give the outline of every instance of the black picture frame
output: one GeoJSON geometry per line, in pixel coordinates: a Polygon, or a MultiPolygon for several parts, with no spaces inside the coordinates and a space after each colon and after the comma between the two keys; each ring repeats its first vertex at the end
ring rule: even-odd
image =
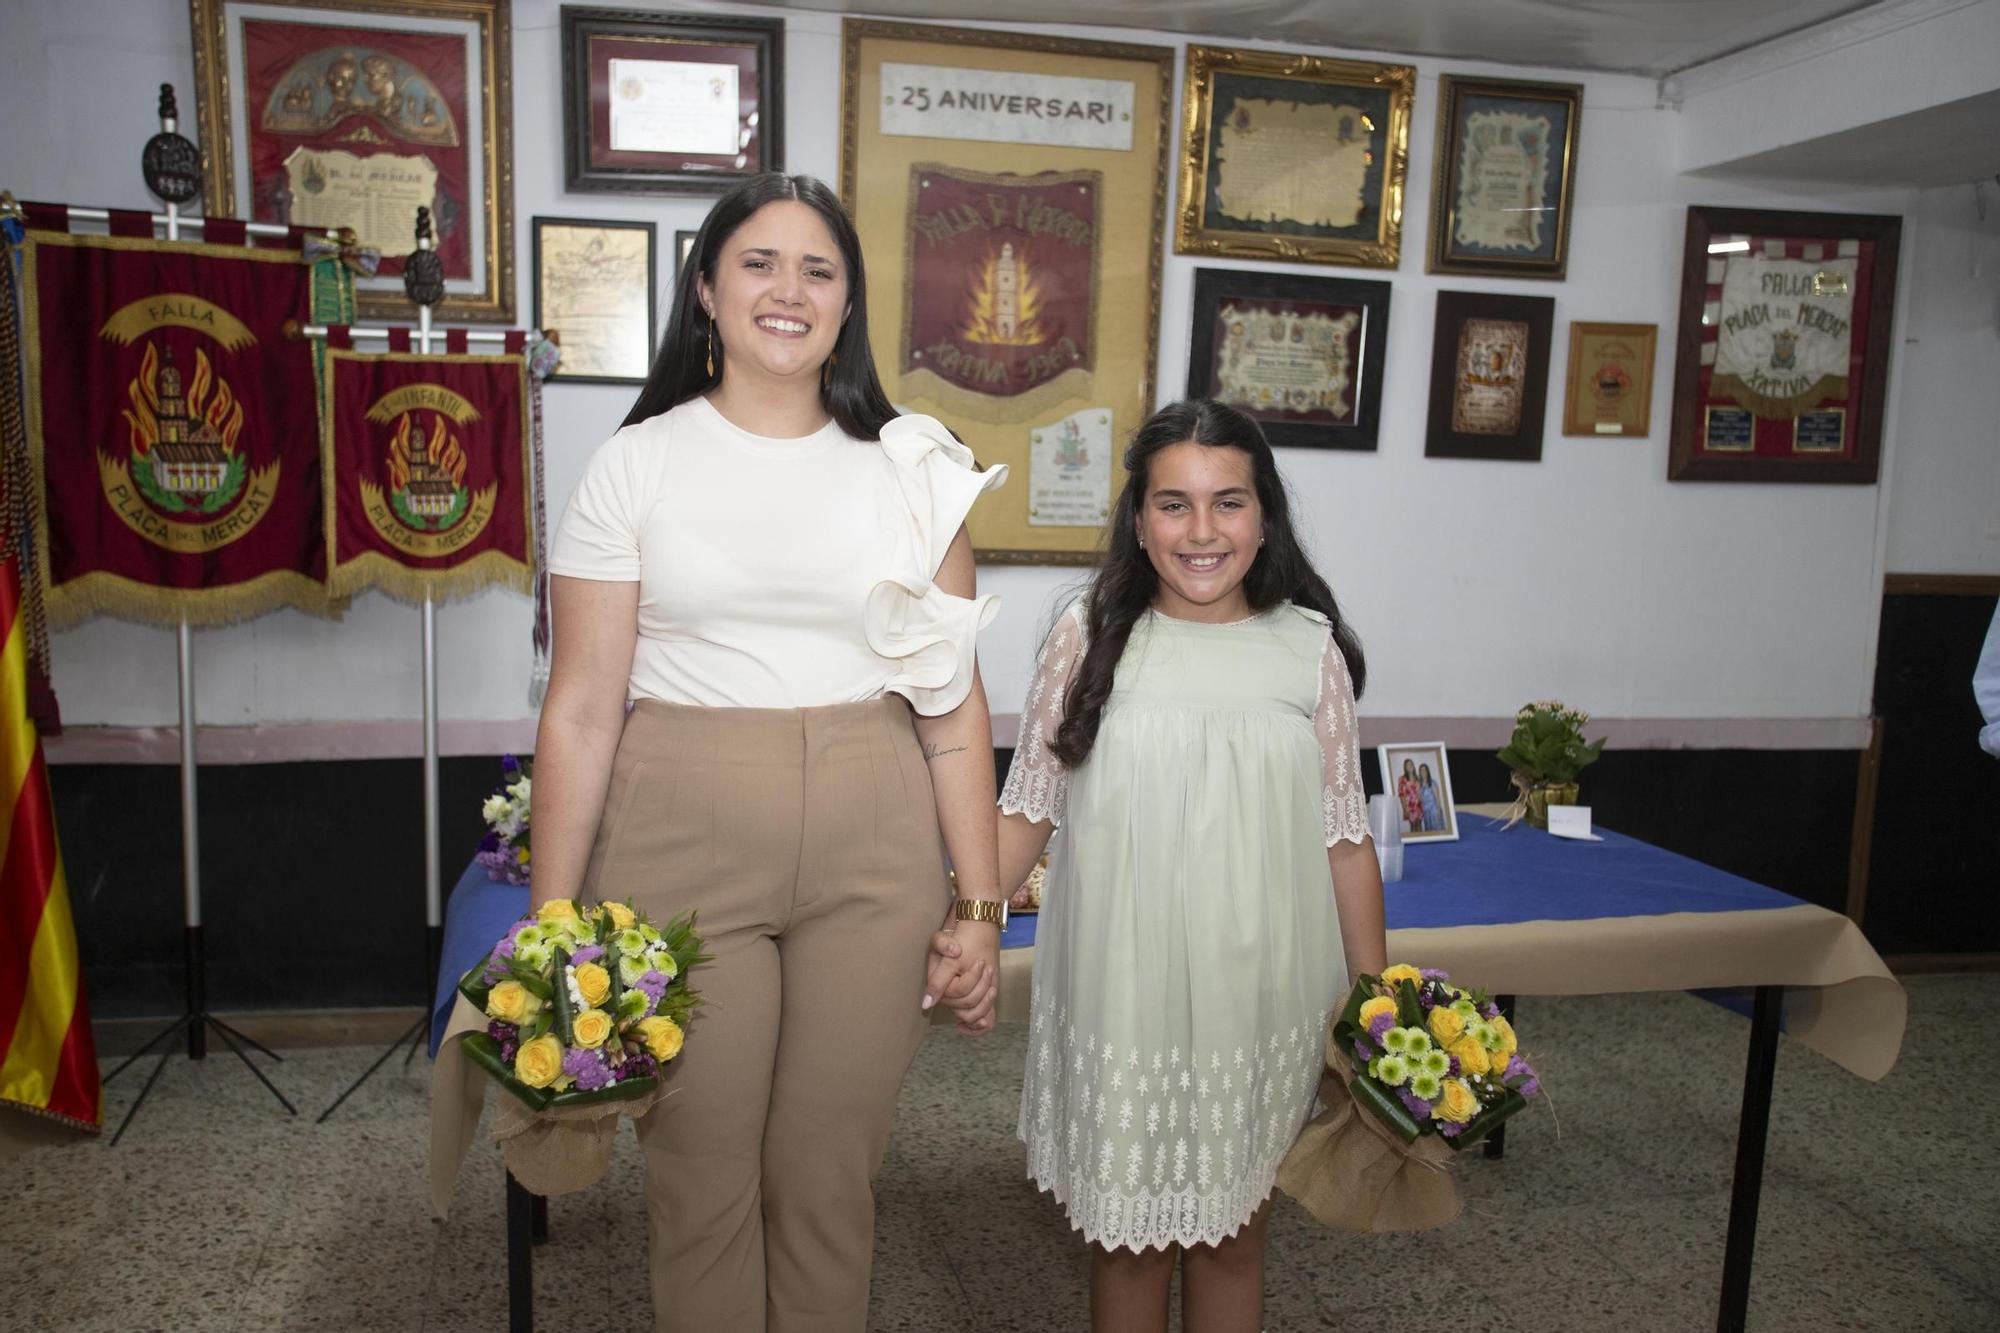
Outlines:
{"type": "Polygon", "coordinates": [[[653,194],[720,194],[746,177],[783,168],[783,19],[581,7],[564,5],[560,8],[565,185],[566,191],[653,194]],[[608,61],[621,51],[627,57],[733,64],[739,68],[738,95],[742,140],[736,155],[616,151],[610,145],[608,61]]]}
{"type": "Polygon", "coordinates": [[[1190,397],[1211,397],[1230,403],[1258,421],[1272,446],[1371,451],[1377,448],[1392,285],[1388,282],[1230,269],[1196,268],[1194,276],[1187,392],[1190,397]],[[1359,315],[1359,325],[1346,332],[1354,373],[1350,376],[1349,417],[1345,422],[1324,410],[1297,411],[1255,403],[1221,383],[1222,313],[1226,302],[1251,304],[1260,312],[1281,318],[1302,314],[1323,314],[1339,319],[1349,312],[1359,315]]]}
{"type": "MultiPolygon", "coordinates": [[[[658,304],[656,292],[656,223],[645,221],[538,216],[531,218],[531,272],[534,327],[545,330],[552,319],[563,353],[549,380],[570,383],[625,385],[644,384],[658,336],[658,304]],[[557,229],[571,232],[642,233],[645,271],[642,279],[609,284],[628,299],[643,291],[646,304],[644,342],[636,347],[636,357],[629,357],[636,373],[628,375],[602,373],[599,320],[578,317],[580,313],[564,302],[551,300],[545,261],[545,235],[557,229]]],[[[607,312],[606,319],[616,319],[616,312],[607,312]]]]}
{"type": "MultiPolygon", "coordinates": [[[[1555,302],[1554,298],[1485,292],[1441,291],[1437,294],[1425,453],[1430,457],[1534,462],[1541,459],[1555,302]],[[1458,372],[1461,341],[1472,321],[1494,321],[1527,326],[1522,332],[1523,364],[1518,375],[1518,407],[1513,428],[1504,432],[1465,428],[1453,419],[1460,389],[1458,372]]],[[[1492,373],[1506,376],[1505,368],[1492,373]]]]}

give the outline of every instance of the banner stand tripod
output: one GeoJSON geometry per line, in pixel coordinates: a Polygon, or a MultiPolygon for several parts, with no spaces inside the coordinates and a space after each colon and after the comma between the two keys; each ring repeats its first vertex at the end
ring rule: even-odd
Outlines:
{"type": "MultiPolygon", "coordinates": [[[[192,628],[184,611],[177,629],[178,678],[186,1010],[100,1080],[106,1085],[142,1056],[175,1034],[186,1031],[188,1059],[201,1062],[207,1055],[207,1031],[211,1028],[291,1115],[298,1112],[242,1048],[238,1041],[279,1062],[283,1057],[214,1016],[206,1007],[205,967],[201,899],[195,734],[195,684],[192,628]]],[[[193,143],[176,133],[177,114],[172,86],[162,83],[159,108],[162,131],[148,143],[141,161],[148,187],[165,202],[164,224],[167,241],[179,241],[182,225],[178,206],[194,197],[199,188],[199,155],[193,143]]],[[[172,1048],[163,1051],[107,1146],[118,1144],[173,1054],[172,1048]]]]}

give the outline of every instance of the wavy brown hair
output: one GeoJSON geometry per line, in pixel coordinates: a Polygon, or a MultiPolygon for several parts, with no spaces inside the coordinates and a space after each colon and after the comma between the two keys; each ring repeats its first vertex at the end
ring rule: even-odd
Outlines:
{"type": "Polygon", "coordinates": [[[1149,492],[1151,460],[1172,445],[1191,442],[1207,447],[1237,449],[1249,456],[1262,515],[1264,540],[1242,585],[1250,606],[1258,613],[1286,600],[1326,616],[1359,698],[1365,684],[1365,662],[1358,636],[1340,614],[1331,589],[1311,564],[1292,528],[1290,493],[1278,471],[1273,453],[1256,421],[1236,409],[1210,399],[1192,399],[1163,406],[1136,431],[1123,459],[1128,477],[1110,518],[1108,552],[1086,591],[1086,652],[1072,679],[1064,703],[1064,719],[1049,746],[1067,768],[1079,767],[1093,749],[1118,666],[1135,623],[1151,606],[1158,589],[1158,576],[1137,538],[1137,518],[1149,492]]]}

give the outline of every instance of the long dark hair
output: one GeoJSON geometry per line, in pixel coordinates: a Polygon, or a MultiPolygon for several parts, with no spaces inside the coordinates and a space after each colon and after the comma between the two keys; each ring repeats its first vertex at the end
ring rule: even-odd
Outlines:
{"type": "Polygon", "coordinates": [[[1330,588],[1312,566],[1293,529],[1289,494],[1269,445],[1257,423],[1242,412],[1209,398],[1175,402],[1156,411],[1135,433],[1123,459],[1128,475],[1110,520],[1108,551],[1087,592],[1087,649],[1065,697],[1065,716],[1050,747],[1069,769],[1082,764],[1092,750],[1119,663],[1134,625],[1153,603],[1159,579],[1137,538],[1137,520],[1149,490],[1151,460],[1166,448],[1184,442],[1243,451],[1251,459],[1265,537],[1242,587],[1253,611],[1263,611],[1285,600],[1325,615],[1349,672],[1357,699],[1365,684],[1365,663],[1357,634],[1342,618],[1330,588]]]}
{"type": "Polygon", "coordinates": [[[848,436],[866,440],[878,439],[881,427],[898,414],[881,386],[872,357],[867,328],[864,267],[857,233],[844,208],[829,187],[815,177],[770,172],[752,176],[716,202],[701,226],[677,282],[666,330],[645,384],[623,424],[628,426],[660,414],[719,385],[727,349],[715,338],[713,373],[706,366],[713,323],[699,301],[697,277],[705,277],[713,285],[718,257],[725,243],[751,215],[772,202],[796,201],[818,212],[836,241],[848,279],[849,314],[836,338],[831,364],[822,375],[821,396],[826,411],[848,436]]]}

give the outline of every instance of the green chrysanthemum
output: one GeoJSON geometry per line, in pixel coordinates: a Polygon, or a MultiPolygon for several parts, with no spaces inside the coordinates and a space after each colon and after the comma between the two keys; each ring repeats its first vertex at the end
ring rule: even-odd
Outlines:
{"type": "Polygon", "coordinates": [[[1423,1055],[1417,1065],[1420,1072],[1440,1079],[1448,1073],[1450,1068],[1450,1056],[1444,1051],[1434,1047],[1423,1055]]]}
{"type": "Polygon", "coordinates": [[[1441,1094],[1442,1082],[1441,1076],[1426,1069],[1413,1073],[1410,1079],[1410,1091],[1417,1097],[1426,1101],[1434,1101],[1441,1094]]]}
{"type": "Polygon", "coordinates": [[[1393,1026],[1383,1035],[1382,1044],[1386,1051],[1398,1054],[1407,1052],[1412,1029],[1393,1026]]]}
{"type": "Polygon", "coordinates": [[[1371,1070],[1378,1080],[1391,1087],[1401,1087],[1410,1077],[1410,1066],[1407,1060],[1397,1054],[1386,1054],[1379,1057],[1372,1063],[1371,1070]]]}

